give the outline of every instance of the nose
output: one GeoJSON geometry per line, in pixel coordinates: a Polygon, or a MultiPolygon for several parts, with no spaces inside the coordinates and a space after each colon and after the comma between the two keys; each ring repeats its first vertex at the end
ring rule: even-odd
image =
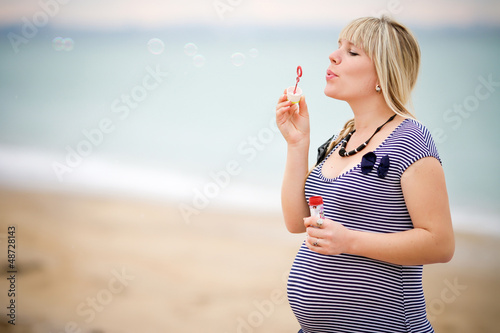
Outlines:
{"type": "Polygon", "coordinates": [[[334,64],[340,64],[341,60],[339,50],[336,50],[330,54],[329,57],[330,61],[334,64]]]}

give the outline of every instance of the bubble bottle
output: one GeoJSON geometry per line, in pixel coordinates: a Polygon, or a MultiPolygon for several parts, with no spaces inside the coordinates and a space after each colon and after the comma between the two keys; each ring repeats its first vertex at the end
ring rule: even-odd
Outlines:
{"type": "Polygon", "coordinates": [[[314,217],[316,216],[322,219],[324,219],[324,213],[323,200],[321,196],[313,196],[309,198],[309,205],[311,216],[314,217]]]}
{"type": "Polygon", "coordinates": [[[287,88],[287,99],[293,103],[294,104],[299,102],[303,92],[301,88],[297,86],[299,82],[302,75],[302,70],[301,66],[297,66],[297,75],[295,87],[293,86],[287,88]]]}

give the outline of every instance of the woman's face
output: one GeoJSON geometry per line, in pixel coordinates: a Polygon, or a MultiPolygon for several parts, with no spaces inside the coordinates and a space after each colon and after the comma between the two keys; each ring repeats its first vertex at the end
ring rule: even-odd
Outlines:
{"type": "Polygon", "coordinates": [[[339,42],[339,48],[329,55],[330,65],[328,68],[326,78],[326,86],[324,92],[329,97],[350,102],[365,98],[376,93],[376,87],[378,81],[374,64],[362,48],[356,46],[347,40],[341,39],[339,42]]]}

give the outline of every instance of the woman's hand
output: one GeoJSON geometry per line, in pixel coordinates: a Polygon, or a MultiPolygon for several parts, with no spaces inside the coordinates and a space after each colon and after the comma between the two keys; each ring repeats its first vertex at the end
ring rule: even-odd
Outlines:
{"type": "Polygon", "coordinates": [[[309,123],[309,117],[307,105],[304,96],[302,96],[298,104],[293,104],[287,100],[286,89],[283,94],[279,99],[276,109],[276,122],[279,129],[288,144],[293,145],[299,144],[307,141],[308,144],[310,130],[309,123]]]}
{"type": "Polygon", "coordinates": [[[324,223],[320,226],[318,224],[319,217],[315,216],[316,217],[310,217],[304,218],[304,224],[306,228],[307,235],[306,244],[310,250],[321,254],[330,255],[335,255],[343,253],[348,253],[350,242],[349,240],[350,236],[350,230],[346,228],[341,224],[328,219],[323,218],[320,220],[324,223]]]}

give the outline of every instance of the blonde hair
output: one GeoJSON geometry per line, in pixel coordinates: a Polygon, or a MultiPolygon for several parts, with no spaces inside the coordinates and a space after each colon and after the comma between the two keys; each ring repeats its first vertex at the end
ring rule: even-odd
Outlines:
{"type": "MultiPolygon", "coordinates": [[[[388,106],[397,114],[406,118],[416,118],[406,105],[411,105],[411,92],[415,85],[418,75],[420,63],[420,49],[417,41],[413,34],[403,25],[384,16],[380,18],[370,17],[359,18],[353,21],[340,32],[339,40],[344,39],[363,49],[374,63],[382,94],[388,106]]],[[[350,119],[345,124],[336,139],[331,142],[327,150],[327,154],[350,132],[355,129],[354,119],[350,119]]]]}

